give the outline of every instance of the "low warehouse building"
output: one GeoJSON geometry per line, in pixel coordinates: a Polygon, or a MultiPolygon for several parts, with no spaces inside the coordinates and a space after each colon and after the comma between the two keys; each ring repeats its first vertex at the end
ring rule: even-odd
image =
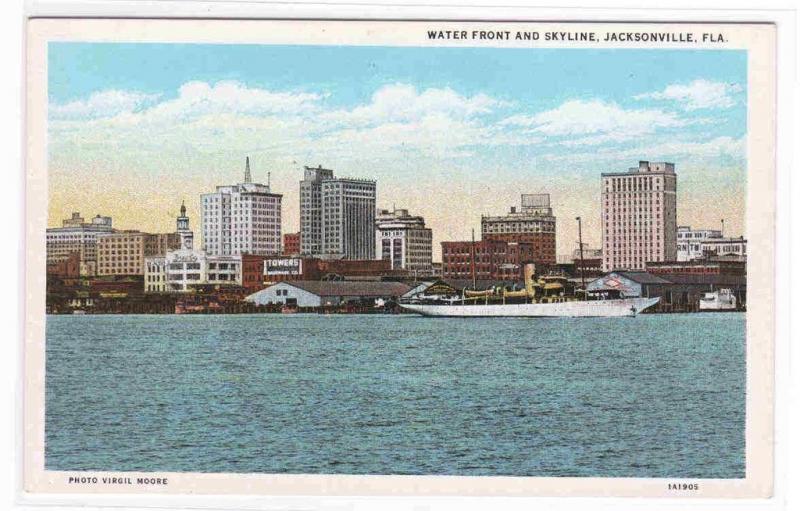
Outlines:
{"type": "Polygon", "coordinates": [[[661,297],[659,303],[654,307],[653,312],[694,312],[698,310],[700,298],[706,293],[728,289],[737,298],[737,306],[741,309],[746,308],[746,275],[708,274],[656,274],[640,271],[615,271],[594,280],[587,285],[587,289],[594,292],[615,291],[626,297],[661,297]]]}
{"type": "Polygon", "coordinates": [[[379,301],[396,300],[412,288],[408,285],[397,282],[380,282],[368,281],[364,282],[344,281],[285,281],[270,286],[247,297],[246,300],[258,305],[279,304],[304,308],[310,308],[326,306],[336,306],[351,303],[375,303],[379,301]]]}

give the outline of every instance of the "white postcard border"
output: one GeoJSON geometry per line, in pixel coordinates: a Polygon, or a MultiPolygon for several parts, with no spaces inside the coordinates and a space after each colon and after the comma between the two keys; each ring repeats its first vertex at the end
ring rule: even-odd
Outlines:
{"type": "MultiPolygon", "coordinates": [[[[44,279],[46,213],[41,204],[47,200],[46,151],[47,64],[46,47],[47,40],[199,42],[286,44],[325,44],[423,46],[432,44],[421,36],[431,25],[459,27],[469,31],[474,26],[503,25],[507,23],[439,22],[328,21],[119,20],[35,19],[29,21],[27,84],[27,142],[25,311],[24,489],[31,493],[131,493],[131,487],[78,487],[65,484],[67,473],[44,470],[44,279]],[[394,24],[393,30],[382,30],[389,24],[394,24]]],[[[773,25],[714,25],[713,30],[724,31],[730,43],[694,47],[748,49],[748,173],[747,228],[749,241],[748,280],[761,284],[748,290],[747,337],[747,371],[746,478],[742,480],[699,479],[701,490],[685,495],[707,497],[769,497],[773,487],[774,310],[775,180],[775,33],[773,25]]],[[[566,496],[683,496],[666,488],[671,479],[407,476],[335,476],[305,475],[158,473],[152,475],[170,478],[167,487],[146,487],[145,493],[312,495],[487,495],[566,496]]],[[[702,32],[706,25],[647,24],[649,30],[702,32]]],[[[627,24],[583,24],[581,29],[615,30],[627,24]]],[[[475,42],[441,41],[436,46],[479,46],[475,42]]],[[[554,23],[546,28],[575,30],[577,23],[554,23]]],[[[666,48],[682,45],[644,45],[635,47],[666,48]]],[[[512,23],[520,27],[543,23],[512,23]]],[[[536,47],[565,47],[562,43],[536,47]]]]}

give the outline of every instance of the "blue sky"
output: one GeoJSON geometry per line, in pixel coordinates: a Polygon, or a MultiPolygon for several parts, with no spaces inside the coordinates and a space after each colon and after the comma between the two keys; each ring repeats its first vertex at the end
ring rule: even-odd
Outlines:
{"type": "MultiPolygon", "coordinates": [[[[271,172],[275,189],[287,195],[284,231],[296,231],[295,199],[299,165],[322,163],[342,174],[378,179],[380,205],[418,209],[441,234],[436,241],[464,236],[480,213],[498,213],[514,204],[520,192],[551,191],[557,214],[565,217],[588,216],[589,238],[599,243],[591,229],[598,215],[599,172],[623,170],[642,159],[675,161],[679,176],[679,222],[698,224],[723,215],[731,229],[742,229],[744,212],[747,56],[743,51],[535,49],[146,44],[49,43],[51,222],[81,201],[95,207],[108,207],[96,194],[137,192],[156,178],[173,179],[199,187],[238,179],[246,153],[262,173],[271,172]],[[54,189],[61,182],[87,180],[99,172],[109,173],[110,190],[54,189]],[[466,223],[444,210],[455,205],[472,207],[466,223]],[[429,204],[431,195],[445,189],[451,190],[438,208],[429,204]],[[704,201],[712,201],[720,186],[730,191],[702,214],[704,201]]],[[[573,227],[565,223],[558,250],[569,250],[573,227]]],[[[116,214],[120,222],[146,221],[122,211],[116,214]]]]}
{"type": "MultiPolygon", "coordinates": [[[[151,94],[162,94],[164,99],[175,98],[180,86],[189,81],[216,82],[230,80],[256,87],[274,90],[311,91],[323,90],[331,94],[325,101],[331,106],[344,107],[366,102],[377,89],[388,83],[410,83],[420,89],[451,87],[466,95],[485,93],[497,98],[524,103],[532,110],[551,108],[568,99],[601,97],[625,105],[646,106],[660,101],[633,101],[633,96],[661,89],[665,84],[687,82],[700,78],[715,82],[746,84],[746,51],[535,49],[453,48],[416,48],[233,45],[51,43],[49,53],[49,98],[52,103],[64,103],[86,97],[95,92],[109,89],[130,90],[151,94]]],[[[740,102],[723,120],[744,114],[745,102],[740,102]]],[[[729,124],[729,134],[742,134],[745,127],[729,124]]]]}

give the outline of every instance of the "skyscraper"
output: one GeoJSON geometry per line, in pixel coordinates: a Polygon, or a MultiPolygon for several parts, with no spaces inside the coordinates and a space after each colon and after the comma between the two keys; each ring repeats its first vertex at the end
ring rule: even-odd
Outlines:
{"type": "Polygon", "coordinates": [[[203,250],[210,255],[230,255],[249,254],[264,255],[279,254],[281,246],[281,207],[282,195],[271,193],[269,185],[253,183],[248,156],[246,160],[244,182],[235,185],[217,186],[215,192],[202,195],[202,218],[203,250]]]}
{"type": "Polygon", "coordinates": [[[603,271],[610,271],[618,269],[643,270],[646,262],[673,261],[677,259],[676,224],[676,175],[673,163],[640,161],[638,167],[630,168],[626,173],[602,173],[602,209],[603,271]]]}
{"type": "Polygon", "coordinates": [[[375,221],[376,187],[375,181],[349,178],[335,178],[332,170],[320,167],[305,167],[304,178],[300,183],[300,211],[301,253],[304,255],[351,259],[375,259],[375,221]]]}

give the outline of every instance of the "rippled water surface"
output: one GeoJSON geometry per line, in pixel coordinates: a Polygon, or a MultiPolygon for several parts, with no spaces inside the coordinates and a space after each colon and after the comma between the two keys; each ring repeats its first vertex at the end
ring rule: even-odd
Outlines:
{"type": "Polygon", "coordinates": [[[47,321],[46,425],[46,468],[59,470],[392,474],[744,478],[745,341],[743,313],[715,314],[658,315],[605,319],[452,319],[409,316],[234,315],[214,316],[48,316],[47,321]]]}

